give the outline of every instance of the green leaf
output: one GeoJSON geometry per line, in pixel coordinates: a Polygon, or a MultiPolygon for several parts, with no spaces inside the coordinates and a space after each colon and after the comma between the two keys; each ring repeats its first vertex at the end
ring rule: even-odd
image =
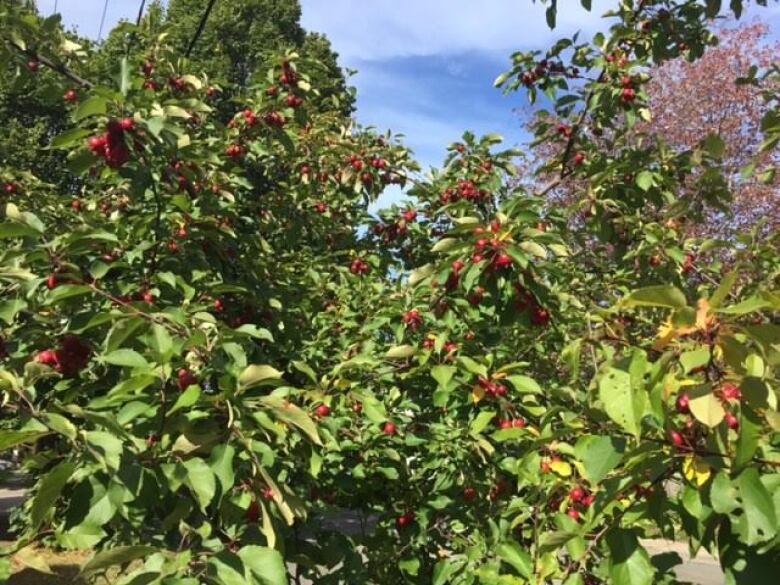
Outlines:
{"type": "Polygon", "coordinates": [[[707,393],[699,396],[691,396],[689,403],[691,412],[696,419],[711,428],[713,428],[722,422],[725,416],[725,410],[721,402],[715,394],[711,391],[707,393]]]}
{"type": "Polygon", "coordinates": [[[535,242],[529,241],[524,241],[519,244],[520,249],[527,253],[540,258],[546,258],[547,253],[544,247],[539,244],[535,242]]]}
{"type": "Polygon", "coordinates": [[[503,542],[498,545],[496,553],[499,558],[513,567],[519,574],[529,580],[533,572],[533,561],[529,553],[525,550],[516,542],[503,542]]]}
{"type": "Polygon", "coordinates": [[[718,288],[712,295],[710,299],[710,307],[714,310],[719,308],[728,297],[730,292],[736,282],[739,275],[736,270],[732,272],[729,272],[723,279],[718,288]]]}
{"type": "Polygon", "coordinates": [[[431,375],[441,388],[446,389],[455,374],[456,370],[453,366],[445,365],[437,365],[431,368],[431,375]]]}
{"type": "Polygon", "coordinates": [[[399,345],[391,348],[386,352],[385,357],[389,359],[403,359],[411,357],[417,353],[417,349],[413,346],[409,345],[399,345]]]}
{"type": "Polygon", "coordinates": [[[131,72],[127,57],[122,57],[120,64],[120,73],[119,77],[120,83],[119,82],[120,91],[123,96],[127,96],[129,90],[131,86],[131,72]]]}
{"type": "Polygon", "coordinates": [[[109,364],[123,367],[138,368],[150,368],[149,364],[144,357],[134,350],[128,349],[118,349],[103,356],[103,361],[109,364]]]}
{"type": "Polygon", "coordinates": [[[77,430],[74,424],[62,415],[55,413],[44,413],[42,417],[45,424],[54,431],[65,436],[72,441],[76,439],[77,435],[77,430]]]}
{"type": "Polygon", "coordinates": [[[63,462],[47,473],[40,481],[30,509],[30,525],[32,530],[37,530],[40,526],[48,513],[59,497],[64,487],[72,475],[76,468],[76,464],[72,462],[63,462]]]}
{"type": "Polygon", "coordinates": [[[48,300],[48,304],[55,304],[64,300],[79,296],[85,295],[91,293],[90,287],[85,285],[60,285],[49,294],[48,300]]]}
{"type": "Polygon", "coordinates": [[[152,335],[150,345],[159,363],[165,363],[170,357],[173,347],[173,342],[171,337],[166,328],[159,324],[157,323],[152,325],[151,330],[152,335]]]}
{"type": "Polygon", "coordinates": [[[641,190],[646,192],[654,186],[655,182],[653,173],[643,170],[636,177],[636,184],[641,190]]]}
{"type": "Polygon", "coordinates": [[[631,375],[622,369],[609,368],[602,377],[599,383],[599,396],[606,414],[627,432],[638,438],[640,436],[641,422],[647,406],[647,394],[641,390],[632,388],[631,375]]]}
{"type": "Polygon", "coordinates": [[[209,466],[219,481],[222,489],[222,494],[227,494],[234,484],[235,480],[235,471],[233,465],[235,454],[235,448],[229,444],[220,444],[213,448],[208,462],[209,466]]]}
{"type": "Polygon", "coordinates": [[[186,471],[185,483],[190,489],[196,497],[202,511],[205,512],[207,507],[214,497],[216,492],[216,485],[214,473],[204,460],[196,457],[183,462],[183,466],[186,471]]]}
{"type": "Polygon", "coordinates": [[[208,559],[207,569],[209,577],[208,581],[222,585],[255,585],[246,579],[246,570],[241,559],[235,555],[225,550],[208,559]]]}
{"type": "Polygon", "coordinates": [[[185,409],[190,407],[197,403],[201,395],[201,388],[197,385],[191,385],[179,396],[175,403],[168,412],[168,416],[182,409],[185,409]]]}
{"type": "Polygon", "coordinates": [[[318,430],[316,425],[311,418],[309,414],[294,404],[280,397],[274,396],[266,396],[259,399],[260,403],[269,408],[274,416],[278,419],[284,422],[295,426],[302,430],[315,444],[322,445],[318,430]]]}
{"type": "Polygon", "coordinates": [[[74,144],[81,143],[91,134],[88,130],[81,128],[73,128],[59,135],[53,139],[50,145],[50,148],[55,149],[70,149],[74,144]]]}
{"type": "Polygon", "coordinates": [[[5,324],[11,325],[19,312],[26,309],[28,305],[24,300],[18,299],[0,302],[0,318],[7,323],[5,324]]]}
{"type": "Polygon", "coordinates": [[[630,531],[619,529],[614,529],[607,534],[606,543],[610,553],[608,557],[609,561],[609,573],[611,585],[652,585],[654,581],[655,570],[651,563],[647,552],[641,547],[635,534],[630,531]]]}
{"type": "Polygon", "coordinates": [[[34,443],[36,440],[49,434],[48,432],[26,431],[0,430],[0,453],[22,444],[34,443]]]}
{"type": "Polygon", "coordinates": [[[516,390],[521,393],[529,393],[534,394],[541,393],[542,389],[536,381],[529,377],[524,375],[507,376],[507,381],[511,383],[516,390]]]}
{"type": "Polygon", "coordinates": [[[137,559],[141,559],[156,553],[158,549],[150,546],[138,545],[122,546],[99,552],[82,566],[79,575],[85,578],[90,576],[95,573],[116,565],[123,565],[137,559]]]}
{"type": "Polygon", "coordinates": [[[727,514],[733,511],[739,507],[739,503],[736,499],[737,494],[737,490],[732,484],[726,472],[720,471],[715,477],[711,485],[710,494],[710,500],[714,511],[720,514],[727,514]]]}
{"type": "Polygon", "coordinates": [[[626,439],[604,436],[587,436],[579,438],[575,446],[574,456],[583,464],[586,479],[592,484],[599,484],[613,469],[619,465],[626,447],[626,439]]]}
{"type": "Polygon", "coordinates": [[[103,115],[107,114],[107,108],[108,102],[106,98],[101,96],[91,96],[81,102],[74,112],[73,115],[73,120],[77,122],[90,116],[103,115]]]}
{"type": "Polygon", "coordinates": [[[247,389],[270,382],[272,383],[282,379],[282,373],[271,366],[265,365],[250,365],[243,371],[239,377],[239,383],[242,389],[247,389]]]}
{"type": "Polygon", "coordinates": [[[466,562],[464,559],[459,559],[448,558],[440,560],[435,566],[433,573],[432,585],[444,585],[450,582],[450,578],[457,574],[462,569],[466,562]]]}
{"type": "Polygon", "coordinates": [[[631,307],[646,306],[659,307],[678,308],[685,307],[687,303],[684,293],[675,287],[666,285],[658,285],[656,286],[651,286],[636,290],[620,301],[620,305],[624,307],[631,307]]]}
{"type": "Polygon", "coordinates": [[[496,413],[491,411],[481,411],[477,416],[471,424],[470,427],[470,431],[473,433],[478,434],[482,432],[496,416],[496,413]]]}
{"type": "Polygon", "coordinates": [[[16,222],[5,222],[0,224],[0,239],[23,237],[27,237],[31,236],[35,237],[40,236],[39,232],[27,224],[16,222]]]}
{"type": "Polygon", "coordinates": [[[274,549],[251,545],[242,548],[238,553],[245,566],[250,570],[255,579],[258,579],[262,585],[288,585],[287,572],[283,557],[278,551],[274,549]]]}
{"type": "Polygon", "coordinates": [[[735,530],[739,533],[746,544],[751,545],[756,545],[773,539],[777,532],[777,517],[772,497],[762,482],[758,472],[756,468],[749,468],[742,472],[735,482],[739,491],[739,496],[744,512],[735,523],[735,530]]]}
{"type": "Polygon", "coordinates": [[[723,308],[717,309],[718,313],[731,315],[742,315],[767,309],[772,307],[770,302],[757,296],[753,296],[738,304],[723,308]]]}

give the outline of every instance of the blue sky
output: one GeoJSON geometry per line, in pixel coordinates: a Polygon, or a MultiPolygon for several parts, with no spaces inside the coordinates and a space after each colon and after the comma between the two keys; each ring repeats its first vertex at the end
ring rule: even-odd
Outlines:
{"type": "MultiPolygon", "coordinates": [[[[509,146],[523,141],[524,135],[517,109],[527,106],[523,94],[505,96],[493,87],[493,80],[509,66],[509,55],[514,50],[543,49],[556,39],[579,30],[588,37],[608,24],[600,16],[616,0],[594,0],[592,14],[581,8],[578,0],[563,0],[557,29],[550,32],[545,23],[543,6],[530,0],[312,0],[302,0],[304,28],[327,34],[339,56],[342,66],[359,71],[351,80],[358,90],[358,121],[402,133],[424,167],[441,163],[446,146],[468,129],[480,134],[497,133],[504,135],[509,146]]],[[[104,0],[57,0],[66,23],[76,26],[83,35],[97,37],[104,0]]],[[[121,18],[135,18],[140,0],[109,0],[104,33],[121,18]]],[[[780,4],[766,9],[753,10],[753,15],[771,23],[776,37],[780,30],[780,4]]],[[[53,10],[55,0],[37,0],[41,12],[47,14],[53,10]]]]}

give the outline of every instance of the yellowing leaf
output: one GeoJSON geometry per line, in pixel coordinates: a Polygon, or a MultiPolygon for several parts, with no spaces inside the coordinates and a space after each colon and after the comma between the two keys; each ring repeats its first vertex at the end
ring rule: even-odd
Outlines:
{"type": "Polygon", "coordinates": [[[479,403],[483,399],[485,395],[485,390],[479,385],[475,385],[472,389],[472,400],[475,405],[479,403]]]}
{"type": "Polygon", "coordinates": [[[725,411],[723,406],[718,398],[711,392],[704,395],[691,398],[689,403],[691,412],[695,418],[704,424],[712,428],[721,423],[725,416],[725,411]]]}
{"type": "Polygon", "coordinates": [[[717,320],[710,314],[710,305],[708,299],[700,299],[697,304],[696,323],[697,329],[704,331],[710,330],[715,325],[717,320]]]}
{"type": "Polygon", "coordinates": [[[683,474],[686,479],[698,487],[702,486],[707,482],[711,475],[711,468],[706,462],[701,459],[694,456],[687,456],[683,463],[683,474]]]}
{"type": "Polygon", "coordinates": [[[570,477],[572,474],[572,466],[568,463],[564,461],[552,461],[550,465],[551,469],[557,474],[562,477],[570,477]]]}

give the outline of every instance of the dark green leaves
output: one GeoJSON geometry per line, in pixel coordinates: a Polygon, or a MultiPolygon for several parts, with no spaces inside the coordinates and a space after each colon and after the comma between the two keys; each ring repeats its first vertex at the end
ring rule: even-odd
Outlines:
{"type": "Polygon", "coordinates": [[[606,537],[606,544],[609,551],[609,568],[610,582],[614,585],[653,585],[655,570],[646,551],[641,546],[634,532],[620,529],[616,529],[609,532],[606,537]]]}

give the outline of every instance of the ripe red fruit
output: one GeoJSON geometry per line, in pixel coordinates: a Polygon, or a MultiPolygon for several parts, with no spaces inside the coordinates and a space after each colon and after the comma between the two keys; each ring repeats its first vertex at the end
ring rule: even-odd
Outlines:
{"type": "Polygon", "coordinates": [[[215,311],[220,312],[224,310],[224,304],[222,300],[217,298],[214,302],[214,307],[215,311]]]}
{"type": "Polygon", "coordinates": [[[573,161],[575,166],[581,166],[585,161],[585,154],[581,152],[579,152],[574,155],[573,161]]]}
{"type": "Polygon", "coordinates": [[[271,96],[269,97],[274,97],[278,95],[279,91],[278,87],[274,86],[270,86],[270,87],[266,89],[266,95],[271,96]]]}
{"type": "Polygon", "coordinates": [[[40,67],[40,63],[36,60],[32,60],[28,61],[27,66],[28,70],[33,73],[37,73],[38,72],[40,67]]]}
{"type": "Polygon", "coordinates": [[[407,327],[413,331],[417,331],[421,327],[423,323],[423,318],[421,314],[418,310],[414,309],[407,312],[404,316],[402,320],[407,327]]]}
{"type": "Polygon", "coordinates": [[[58,280],[56,275],[55,274],[51,274],[47,279],[46,285],[49,290],[52,290],[57,287],[58,283],[58,280]]]}
{"type": "Polygon", "coordinates": [[[649,263],[651,267],[656,267],[660,266],[662,260],[660,255],[656,254],[649,259],[649,263]]]}
{"type": "Polygon", "coordinates": [[[243,149],[240,145],[236,144],[232,144],[227,147],[224,153],[229,157],[235,160],[240,158],[243,153],[243,149]]]}
{"type": "Polygon", "coordinates": [[[149,291],[145,291],[142,296],[142,299],[145,303],[150,305],[154,303],[155,299],[155,296],[149,291]]]}
{"type": "Polygon", "coordinates": [[[504,253],[496,255],[493,261],[494,266],[498,269],[509,268],[513,263],[513,262],[510,256],[504,253]]]}
{"type": "Polygon", "coordinates": [[[90,150],[94,153],[99,155],[103,155],[107,144],[107,136],[93,136],[88,139],[88,146],[90,150]]]}
{"type": "Polygon", "coordinates": [[[362,413],[363,408],[362,403],[358,402],[356,402],[353,406],[352,408],[354,413],[358,414],[362,413]]]}
{"type": "Polygon", "coordinates": [[[8,182],[4,186],[4,192],[7,194],[11,195],[17,192],[17,186],[13,183],[8,182]]]}
{"type": "Polygon", "coordinates": [[[183,368],[178,371],[177,378],[177,385],[180,391],[184,391],[190,386],[198,384],[198,381],[194,374],[187,369],[183,368]]]}
{"type": "Polygon", "coordinates": [[[725,417],[725,421],[728,427],[734,431],[738,431],[740,425],[739,420],[734,414],[730,413],[726,413],[725,417]]]}
{"type": "MultiPolygon", "coordinates": [[[[515,419],[512,423],[513,428],[525,428],[527,422],[523,419],[515,419]]],[[[505,395],[506,393],[506,389],[505,385],[500,387],[504,389],[504,393],[499,393],[499,395],[505,395]]]]}
{"type": "Polygon", "coordinates": [[[387,421],[389,422],[386,422],[383,428],[383,433],[388,436],[395,435],[397,430],[396,425],[391,421],[387,421]]]}
{"type": "Polygon", "coordinates": [[[120,123],[121,129],[127,132],[131,132],[135,130],[135,121],[131,118],[123,118],[120,123]]]}
{"type": "Polygon", "coordinates": [[[510,420],[504,420],[500,421],[500,429],[504,430],[513,428],[512,427],[512,421],[510,420]]]}
{"type": "Polygon", "coordinates": [[[258,501],[253,500],[250,504],[246,511],[246,518],[248,522],[253,523],[258,522],[260,515],[260,506],[258,501]]]}
{"type": "Polygon", "coordinates": [[[286,99],[287,106],[292,108],[296,108],[300,107],[303,103],[303,99],[298,96],[293,95],[289,95],[286,99]]]}
{"type": "Polygon", "coordinates": [[[56,366],[58,362],[55,350],[45,350],[40,353],[36,356],[35,361],[42,364],[50,366],[56,366]]]}
{"type": "Polygon", "coordinates": [[[353,159],[350,164],[355,171],[361,171],[363,167],[363,161],[359,159],[353,159]]]}
{"type": "Polygon", "coordinates": [[[207,97],[211,97],[215,96],[218,92],[218,91],[215,87],[211,86],[209,86],[206,91],[206,93],[207,97]]]}
{"type": "Polygon", "coordinates": [[[622,90],[621,98],[625,103],[629,103],[633,102],[636,98],[636,91],[631,88],[626,88],[622,90]]]}
{"type": "Polygon", "coordinates": [[[542,461],[540,464],[540,468],[542,472],[543,473],[547,474],[551,472],[552,470],[551,464],[547,461],[542,461]]]}
{"type": "Polygon", "coordinates": [[[414,522],[415,518],[415,514],[412,512],[408,512],[396,518],[396,524],[399,529],[405,528],[409,526],[414,522]]]}
{"type": "Polygon", "coordinates": [[[331,411],[330,407],[324,404],[320,405],[316,408],[316,415],[319,417],[327,417],[331,412],[331,411]]]}
{"type": "Polygon", "coordinates": [[[574,502],[581,502],[585,496],[585,491],[581,487],[577,486],[570,491],[569,495],[570,499],[574,502]]]}
{"type": "Polygon", "coordinates": [[[79,212],[80,212],[82,208],[82,204],[80,200],[78,199],[73,199],[71,203],[71,206],[74,211],[79,212]]]}
{"type": "Polygon", "coordinates": [[[273,500],[274,498],[274,490],[269,487],[263,490],[262,494],[261,494],[264,500],[269,501],[273,500]]]}
{"type": "Polygon", "coordinates": [[[78,99],[78,95],[76,91],[72,89],[69,89],[64,93],[63,98],[65,102],[69,103],[73,103],[77,101],[78,99]]]}
{"type": "Polygon", "coordinates": [[[457,260],[452,263],[452,268],[453,272],[458,273],[465,267],[465,263],[461,260],[457,260]]]}
{"type": "Polygon", "coordinates": [[[143,74],[147,77],[151,76],[154,70],[154,65],[152,62],[148,61],[142,65],[142,70],[143,74]]]}
{"type": "Polygon", "coordinates": [[[575,509],[571,508],[567,511],[567,515],[571,518],[576,521],[580,521],[580,512],[575,509]]]}
{"type": "Polygon", "coordinates": [[[739,387],[734,384],[730,383],[725,383],[721,389],[722,396],[724,400],[731,401],[740,401],[742,397],[741,391],[739,387]]]}
{"type": "Polygon", "coordinates": [[[677,411],[682,414],[686,414],[690,413],[690,400],[687,395],[683,394],[678,397],[676,403],[677,411]]]}
{"type": "Polygon", "coordinates": [[[672,442],[675,447],[680,448],[684,445],[684,440],[682,436],[679,432],[675,431],[671,431],[670,435],[672,442]]]}
{"type": "Polygon", "coordinates": [[[475,488],[471,487],[465,487],[463,491],[464,499],[469,502],[474,500],[477,494],[477,492],[475,488]]]}
{"type": "Polygon", "coordinates": [[[533,325],[538,326],[545,326],[549,324],[551,318],[549,312],[545,309],[541,307],[535,307],[531,315],[531,321],[533,325]]]}
{"type": "Polygon", "coordinates": [[[588,508],[589,507],[593,504],[595,500],[595,496],[591,494],[587,495],[583,498],[582,499],[580,503],[584,508],[588,508]]]}
{"type": "Polygon", "coordinates": [[[374,180],[372,175],[369,173],[363,173],[361,177],[361,180],[363,184],[367,186],[371,186],[372,185],[374,180]]]}
{"type": "Polygon", "coordinates": [[[417,217],[417,211],[413,209],[411,209],[406,211],[402,214],[402,218],[407,222],[405,223],[411,223],[415,221],[417,217]]]}
{"type": "Polygon", "coordinates": [[[621,78],[621,84],[624,88],[631,87],[633,84],[633,79],[631,76],[625,75],[621,78]]]}

